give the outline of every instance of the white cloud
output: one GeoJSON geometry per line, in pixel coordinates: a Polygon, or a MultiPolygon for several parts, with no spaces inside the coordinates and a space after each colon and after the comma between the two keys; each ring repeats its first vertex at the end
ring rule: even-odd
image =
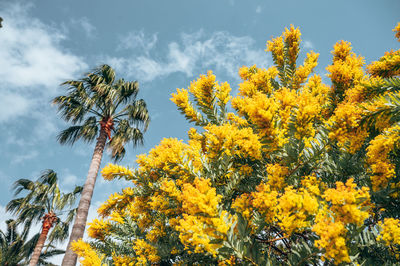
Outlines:
{"type": "Polygon", "coordinates": [[[71,19],[71,24],[76,27],[78,27],[83,30],[88,38],[90,38],[94,37],[94,34],[96,30],[96,27],[92,25],[87,17],[81,17],[83,18],[75,19],[76,18],[71,19]]]}
{"type": "Polygon", "coordinates": [[[313,49],[314,47],[313,43],[311,41],[307,40],[306,40],[304,42],[303,40],[303,45],[304,49],[313,49]]]}
{"type": "Polygon", "coordinates": [[[32,150],[28,152],[27,153],[14,155],[12,160],[11,163],[13,164],[17,164],[26,161],[30,160],[37,157],[39,155],[38,151],[34,150],[32,150]]]}
{"type": "Polygon", "coordinates": [[[262,7],[261,6],[257,6],[255,12],[259,14],[260,13],[262,12],[262,7]]]}
{"type": "Polygon", "coordinates": [[[77,185],[78,181],[77,183],[78,179],[77,176],[72,174],[66,174],[66,175],[62,177],[62,184],[66,186],[77,185]]]}
{"type": "Polygon", "coordinates": [[[1,86],[0,88],[0,92],[2,92],[2,96],[0,98],[0,122],[5,122],[11,119],[11,118],[15,118],[25,114],[30,107],[31,103],[29,99],[24,97],[23,95],[20,95],[16,93],[7,91],[2,91],[1,86]]]}
{"type": "Polygon", "coordinates": [[[158,40],[157,34],[155,33],[150,36],[146,36],[146,35],[143,30],[139,31],[132,31],[125,35],[120,37],[120,41],[118,45],[118,49],[139,49],[147,54],[154,48],[158,40]]]}
{"type": "Polygon", "coordinates": [[[182,73],[189,77],[199,73],[203,73],[209,69],[225,73],[232,77],[237,77],[238,68],[244,65],[251,65],[256,64],[261,67],[267,67],[269,64],[269,59],[262,49],[255,47],[255,41],[249,36],[238,37],[225,32],[215,32],[209,36],[201,30],[192,34],[181,34],[180,41],[169,43],[164,56],[160,57],[151,56],[150,50],[146,55],[137,55],[133,54],[132,58],[109,57],[105,59],[108,63],[124,74],[144,82],[149,81],[175,73],[182,73]]]}
{"type": "Polygon", "coordinates": [[[0,41],[1,45],[0,52],[0,92],[2,96],[0,100],[0,123],[5,122],[23,115],[33,118],[33,110],[43,109],[43,99],[47,100],[54,94],[62,81],[74,77],[77,73],[81,73],[87,66],[80,57],[73,54],[65,49],[62,45],[62,41],[67,38],[58,30],[46,25],[38,19],[29,15],[29,5],[13,4],[5,4],[1,6],[5,12],[1,14],[5,22],[1,28],[0,41]]]}

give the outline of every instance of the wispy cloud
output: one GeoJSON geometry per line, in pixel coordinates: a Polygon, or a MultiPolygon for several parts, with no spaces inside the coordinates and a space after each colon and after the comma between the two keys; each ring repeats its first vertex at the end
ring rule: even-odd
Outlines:
{"type": "Polygon", "coordinates": [[[304,50],[305,49],[314,49],[314,46],[312,42],[308,40],[304,40],[303,43],[304,50]]]}
{"type": "Polygon", "coordinates": [[[39,154],[39,152],[35,150],[32,150],[26,153],[14,155],[12,160],[11,163],[13,164],[17,164],[26,161],[28,161],[38,156],[39,154]]]}
{"type": "Polygon", "coordinates": [[[96,27],[91,23],[87,17],[83,17],[79,18],[74,18],[70,20],[70,24],[75,27],[78,27],[83,30],[87,37],[90,38],[94,37],[95,35],[96,27]]]}
{"type": "Polygon", "coordinates": [[[62,46],[62,41],[67,37],[59,31],[46,25],[39,20],[29,15],[29,6],[23,6],[20,4],[3,4],[4,10],[2,16],[6,22],[1,29],[0,40],[1,45],[0,54],[0,92],[2,96],[0,99],[0,123],[9,121],[11,119],[24,115],[32,115],[31,111],[43,104],[43,96],[48,96],[54,95],[60,83],[64,80],[72,77],[86,69],[87,67],[82,58],[71,53],[62,46]]]}
{"type": "Polygon", "coordinates": [[[152,34],[150,35],[146,35],[143,30],[139,30],[141,31],[132,31],[125,35],[120,37],[120,40],[117,48],[120,49],[138,49],[146,54],[148,54],[155,46],[158,40],[158,38],[157,33],[152,34]]]}
{"type": "MultiPolygon", "coordinates": [[[[146,82],[176,73],[182,73],[189,77],[212,68],[217,71],[222,72],[232,77],[237,77],[237,71],[239,67],[243,65],[256,64],[261,67],[265,67],[269,65],[269,60],[262,49],[255,47],[255,40],[248,36],[237,37],[227,32],[215,32],[211,34],[206,34],[201,30],[192,34],[182,33],[179,41],[175,41],[168,44],[167,47],[158,47],[167,51],[161,56],[152,56],[152,50],[148,49],[144,55],[135,54],[133,49],[133,56],[129,58],[117,57],[107,57],[105,60],[119,71],[138,80],[146,82]]],[[[135,36],[137,44],[145,43],[146,35],[141,33],[135,36]]],[[[157,38],[153,36],[154,43],[157,38]]],[[[153,45],[148,46],[153,48],[153,45]]]]}
{"type": "Polygon", "coordinates": [[[257,6],[255,12],[259,14],[260,13],[262,12],[262,7],[261,6],[257,6]]]}

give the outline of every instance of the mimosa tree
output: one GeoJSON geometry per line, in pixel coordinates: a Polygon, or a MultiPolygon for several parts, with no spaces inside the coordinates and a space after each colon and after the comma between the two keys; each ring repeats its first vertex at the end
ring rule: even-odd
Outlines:
{"type": "MultiPolygon", "coordinates": [[[[173,138],[165,139],[147,154],[138,156],[136,170],[110,164],[101,171],[106,180],[120,178],[132,181],[132,186],[112,195],[98,210],[101,219],[93,219],[88,230],[91,240],[74,242],[73,248],[81,257],[81,265],[100,265],[108,262],[117,265],[190,265],[195,263],[207,265],[308,265],[355,264],[375,265],[400,262],[400,161],[398,155],[400,133],[399,90],[400,51],[391,52],[364,69],[364,59],[354,53],[349,42],[341,41],[334,45],[332,64],[327,69],[331,84],[327,85],[313,72],[317,64],[318,54],[310,50],[302,64],[298,64],[300,48],[300,31],[292,26],[280,36],[267,42],[267,51],[272,53],[275,65],[265,70],[254,66],[241,68],[238,73],[242,79],[237,97],[230,96],[230,84],[218,82],[211,71],[191,83],[188,89],[179,89],[172,96],[172,100],[187,119],[199,127],[190,129],[188,143],[173,138]],[[234,112],[228,112],[227,103],[232,105],[234,112]]],[[[400,29],[397,25],[397,37],[400,29]]]]}

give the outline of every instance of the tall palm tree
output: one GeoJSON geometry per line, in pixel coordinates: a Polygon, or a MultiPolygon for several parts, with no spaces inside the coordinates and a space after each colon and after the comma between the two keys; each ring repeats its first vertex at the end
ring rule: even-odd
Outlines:
{"type": "Polygon", "coordinates": [[[122,159],[125,153],[125,144],[132,141],[135,146],[143,143],[143,133],[146,129],[150,120],[144,99],[136,100],[139,88],[137,82],[127,82],[123,79],[115,80],[115,72],[109,65],[101,65],[82,79],[66,81],[62,84],[67,86],[68,94],[56,97],[53,101],[58,107],[62,117],[67,121],[72,122],[73,126],[66,129],[59,134],[58,139],[61,144],[72,144],[81,138],[86,142],[92,142],[98,137],[87,176],[82,193],[66,253],[64,257],[62,265],[76,265],[77,256],[70,248],[71,243],[83,237],[89,209],[94,188],[104,149],[106,144],[111,151],[111,157],[116,161],[122,159]]]}
{"type": "Polygon", "coordinates": [[[65,240],[68,236],[69,226],[77,210],[72,207],[76,199],[78,194],[82,191],[82,187],[75,187],[74,191],[69,193],[62,193],[59,188],[57,174],[52,170],[45,170],[36,182],[26,179],[20,179],[16,181],[14,185],[15,195],[26,192],[25,196],[12,200],[8,203],[6,209],[12,213],[17,215],[16,223],[20,223],[29,227],[32,222],[38,221],[42,220],[42,229],[39,237],[34,249],[29,265],[37,265],[42,250],[47,239],[49,239],[49,245],[54,242],[65,240]],[[61,221],[60,216],[66,217],[64,221],[61,221]],[[55,228],[49,234],[51,227],[55,228]]]}
{"type": "MultiPolygon", "coordinates": [[[[30,224],[26,224],[23,229],[21,234],[17,230],[17,225],[16,221],[12,220],[6,220],[7,228],[5,232],[0,231],[0,265],[9,266],[26,265],[29,259],[32,254],[40,236],[40,233],[35,234],[32,238],[28,240],[28,236],[30,224]]],[[[49,246],[47,246],[51,248],[45,252],[42,252],[39,258],[39,265],[47,265],[49,266],[54,264],[47,262],[46,259],[50,258],[56,255],[62,254],[65,252],[63,250],[55,249],[49,246]]]]}

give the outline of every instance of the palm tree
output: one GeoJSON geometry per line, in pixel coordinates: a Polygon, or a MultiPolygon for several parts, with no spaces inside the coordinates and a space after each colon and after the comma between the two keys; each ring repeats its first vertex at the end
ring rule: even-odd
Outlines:
{"type": "Polygon", "coordinates": [[[71,243],[83,237],[88,213],[93,192],[104,149],[106,144],[111,151],[111,157],[116,161],[122,159],[125,153],[125,144],[132,141],[135,146],[143,143],[143,133],[147,128],[150,119],[144,99],[136,100],[138,92],[138,82],[127,82],[122,79],[115,80],[115,71],[108,65],[100,65],[93,73],[89,73],[83,78],[79,80],[72,80],[64,82],[68,91],[67,95],[56,97],[52,103],[57,104],[62,117],[67,121],[72,122],[73,126],[66,129],[59,134],[58,139],[61,144],[72,144],[81,138],[86,142],[92,142],[98,137],[87,176],[82,193],[66,253],[64,257],[62,265],[76,265],[77,256],[70,248],[71,243]]]}
{"type": "MultiPolygon", "coordinates": [[[[39,233],[33,236],[31,239],[27,240],[30,226],[29,225],[25,225],[22,233],[18,233],[17,228],[17,223],[13,220],[6,220],[7,228],[6,232],[0,231],[0,265],[8,266],[21,265],[26,265],[28,259],[32,254],[40,236],[39,233]]],[[[39,258],[39,265],[54,265],[45,260],[49,258],[56,255],[62,254],[65,252],[63,250],[55,249],[49,249],[46,253],[42,253],[39,258]]]]}
{"type": "Polygon", "coordinates": [[[76,199],[78,194],[82,191],[82,187],[75,187],[74,191],[70,193],[62,193],[59,188],[57,174],[52,170],[45,170],[36,182],[26,179],[20,179],[14,183],[15,196],[23,192],[28,192],[25,196],[10,201],[7,205],[6,210],[18,215],[16,222],[29,227],[32,222],[42,220],[42,229],[39,237],[34,249],[29,265],[37,265],[42,250],[47,238],[49,239],[49,245],[54,242],[65,240],[68,236],[69,226],[75,215],[76,209],[64,210],[68,207],[72,207],[76,199]],[[64,216],[65,220],[61,222],[60,216],[64,216]],[[49,232],[53,226],[54,228],[49,235],[49,232]]]}

